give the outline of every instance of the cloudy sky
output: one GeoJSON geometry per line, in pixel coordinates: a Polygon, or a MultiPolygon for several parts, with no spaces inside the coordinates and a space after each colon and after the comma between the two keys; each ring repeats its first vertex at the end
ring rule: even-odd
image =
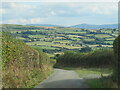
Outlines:
{"type": "Polygon", "coordinates": [[[0,18],[0,23],[7,24],[49,24],[66,25],[73,25],[85,23],[90,24],[116,24],[118,20],[118,3],[116,2],[3,2],[1,7],[0,5],[0,13],[2,16],[1,20],[0,18]]]}

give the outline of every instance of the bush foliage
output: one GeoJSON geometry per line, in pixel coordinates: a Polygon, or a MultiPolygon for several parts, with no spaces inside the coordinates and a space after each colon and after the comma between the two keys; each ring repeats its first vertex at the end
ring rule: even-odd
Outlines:
{"type": "MultiPolygon", "coordinates": [[[[114,59],[114,63],[113,61],[114,67],[114,71],[113,75],[114,79],[118,80],[120,77],[120,68],[119,70],[120,64],[120,58],[119,60],[120,54],[120,34],[114,41],[113,45],[115,58],[114,59]]],[[[120,85],[120,80],[119,83],[120,85]]]]}
{"type": "Polygon", "coordinates": [[[105,49],[103,50],[99,50],[93,51],[86,53],[81,53],[72,51],[68,51],[64,52],[65,53],[61,55],[57,58],[57,62],[56,67],[57,65],[72,66],[87,67],[107,67],[112,66],[113,58],[113,50],[111,49],[105,49]]]}
{"type": "Polygon", "coordinates": [[[12,35],[9,34],[4,32],[2,35],[2,63],[3,75],[2,73],[3,81],[3,88],[24,88],[31,87],[38,83],[45,78],[46,78],[48,70],[50,72],[51,69],[49,59],[46,54],[43,53],[39,51],[39,52],[30,47],[22,42],[10,36],[12,35]]]}

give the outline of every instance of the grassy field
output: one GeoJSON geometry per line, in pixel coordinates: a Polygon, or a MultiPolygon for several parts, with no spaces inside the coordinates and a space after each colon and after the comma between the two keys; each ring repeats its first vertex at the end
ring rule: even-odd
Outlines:
{"type": "Polygon", "coordinates": [[[30,38],[45,38],[47,36],[43,35],[29,35],[30,38]]]}
{"type": "Polygon", "coordinates": [[[113,41],[105,41],[105,43],[113,44],[113,41]]]}
{"type": "Polygon", "coordinates": [[[95,37],[100,38],[107,38],[112,37],[110,35],[100,34],[96,35],[95,36],[95,37]]]}
{"type": "Polygon", "coordinates": [[[53,41],[53,43],[57,43],[57,42],[65,44],[67,43],[71,43],[71,41],[67,40],[59,40],[61,41],[56,40],[58,41],[53,41]]]}
{"type": "Polygon", "coordinates": [[[106,38],[106,40],[110,41],[108,40],[112,41],[116,39],[115,38],[106,38]]]}
{"type": "Polygon", "coordinates": [[[63,49],[64,48],[66,50],[80,49],[87,46],[91,47],[93,49],[99,49],[99,45],[101,45],[101,48],[108,47],[112,47],[113,41],[118,34],[118,29],[112,30],[114,29],[99,29],[101,30],[93,29],[83,29],[77,28],[61,27],[63,28],[58,27],[54,27],[34,26],[16,25],[3,25],[3,31],[11,31],[11,33],[15,35],[18,39],[22,40],[22,41],[31,46],[37,46],[42,48],[40,49],[45,49],[45,48],[49,50],[50,49],[54,49],[59,48],[63,49]],[[6,26],[8,28],[9,26],[9,30],[6,30],[6,26]]]}
{"type": "Polygon", "coordinates": [[[38,41],[34,41],[36,42],[29,42],[25,44],[32,45],[43,45],[47,46],[54,45],[54,43],[50,42],[38,41]]]}
{"type": "Polygon", "coordinates": [[[57,47],[69,49],[76,49],[76,48],[80,49],[81,47],[80,46],[76,47],[77,46],[72,46],[64,45],[56,44],[51,46],[57,47]]]}
{"type": "MultiPolygon", "coordinates": [[[[100,30],[92,29],[85,29],[75,28],[61,27],[63,28],[57,27],[44,27],[34,26],[16,25],[3,25],[3,31],[7,31],[11,32],[12,35],[18,39],[22,40],[25,43],[33,48],[38,51],[43,51],[46,53],[48,53],[45,55],[39,54],[45,57],[44,58],[45,62],[47,57],[46,55],[50,58],[51,58],[50,61],[51,62],[50,66],[55,64],[56,63],[55,56],[57,54],[63,54],[63,51],[67,50],[71,50],[75,51],[80,52],[80,50],[86,47],[90,47],[92,50],[108,48],[112,48],[114,46],[112,45],[114,40],[117,36],[118,29],[98,29],[100,30]]],[[[109,78],[110,77],[104,78],[104,76],[110,75],[112,74],[112,69],[110,68],[82,68],[62,67],[58,67],[60,68],[69,70],[73,70],[77,73],[78,73],[81,78],[90,78],[94,76],[96,77],[100,77],[102,78],[93,78],[86,81],[86,85],[87,83],[89,87],[94,88],[99,88],[97,87],[103,88],[111,86],[116,87],[116,83],[115,85],[109,78]],[[102,74],[103,76],[103,77],[101,77],[102,74]]],[[[40,82],[48,76],[49,76],[51,72],[49,72],[49,65],[44,65],[45,68],[48,68],[48,72],[47,69],[44,72],[46,74],[41,74],[42,72],[39,72],[37,68],[36,70],[30,72],[31,76],[29,77],[27,77],[27,76],[29,72],[30,71],[24,72],[24,68],[21,69],[21,73],[24,73],[18,78],[26,79],[31,79],[26,82],[22,81],[23,83],[27,83],[29,84],[25,86],[30,88],[34,86],[38,83],[40,82]]],[[[14,81],[14,79],[12,77],[14,72],[12,70],[10,75],[9,77],[9,72],[6,73],[8,74],[7,78],[12,78],[12,80],[17,84],[15,85],[19,84],[18,82],[14,81]]],[[[17,56],[15,52],[14,51],[15,45],[14,45],[10,47],[12,47],[12,52],[17,56]]],[[[23,54],[26,60],[30,58],[26,57],[27,56],[23,54]]],[[[30,49],[29,53],[27,53],[29,57],[30,50],[32,56],[32,52],[30,49]]],[[[18,68],[14,68],[16,71],[15,73],[20,71],[15,69],[17,69],[18,68]]],[[[17,64],[13,66],[15,67],[19,66],[17,64]]],[[[12,45],[12,44],[8,42],[7,44],[10,45],[12,45]]],[[[16,76],[16,80],[21,80],[17,78],[16,76]]],[[[10,53],[9,52],[9,49],[8,51],[6,54],[10,53]]],[[[72,56],[73,55],[68,55],[68,57],[72,56]]],[[[12,66],[10,62],[11,68],[12,68],[13,64],[12,66]]],[[[10,83],[10,81],[6,81],[9,83],[10,83]]],[[[17,58],[20,59],[21,59],[21,57],[17,58]]],[[[35,64],[33,67],[36,65],[36,61],[35,64]]],[[[21,49],[24,50],[25,48],[21,49]]],[[[90,65],[93,64],[92,62],[90,65]]],[[[20,46],[18,45],[16,45],[16,46],[20,46]]],[[[71,62],[73,60],[72,58],[71,62]]],[[[33,63],[32,61],[31,65],[33,63]]],[[[34,59],[37,60],[39,59],[34,59]]],[[[19,62],[22,63],[24,62],[19,62]]],[[[32,69],[34,68],[29,68],[32,69]]],[[[16,86],[19,87],[21,86],[16,86]]]]}
{"type": "Polygon", "coordinates": [[[92,39],[88,38],[90,39],[83,39],[86,41],[94,41],[96,39],[92,39]]]}

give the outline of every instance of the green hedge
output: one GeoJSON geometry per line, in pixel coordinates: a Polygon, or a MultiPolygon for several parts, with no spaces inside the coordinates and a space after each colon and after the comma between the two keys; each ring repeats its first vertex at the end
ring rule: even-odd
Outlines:
{"type": "Polygon", "coordinates": [[[47,55],[42,52],[39,52],[35,50],[29,46],[18,40],[12,37],[10,34],[3,32],[2,37],[2,70],[3,68],[2,72],[3,82],[2,80],[3,88],[25,88],[32,87],[37,84],[41,81],[46,78],[48,74],[52,69],[50,65],[50,60],[47,55]]]}
{"type": "MultiPolygon", "coordinates": [[[[120,54],[120,34],[114,41],[113,45],[115,58],[114,59],[114,63],[113,61],[114,67],[114,71],[113,75],[114,79],[118,80],[118,77],[120,79],[120,68],[119,70],[120,64],[120,58],[119,60],[120,54]]],[[[119,82],[120,85],[120,80],[119,82]]]]}
{"type": "Polygon", "coordinates": [[[113,60],[113,55],[114,57],[113,50],[111,49],[106,49],[102,50],[98,50],[86,53],[82,53],[70,51],[63,52],[65,53],[61,55],[57,58],[57,62],[56,66],[59,65],[68,66],[72,66],[87,67],[108,67],[112,66],[113,60]]]}

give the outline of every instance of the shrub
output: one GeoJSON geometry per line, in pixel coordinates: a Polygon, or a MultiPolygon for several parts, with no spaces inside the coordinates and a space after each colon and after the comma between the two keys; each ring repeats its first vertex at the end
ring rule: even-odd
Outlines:
{"type": "Polygon", "coordinates": [[[87,52],[92,51],[92,48],[91,48],[87,46],[88,47],[81,48],[80,52],[87,52]]]}
{"type": "MultiPolygon", "coordinates": [[[[113,66],[114,70],[113,76],[115,80],[118,80],[120,77],[119,73],[120,75],[120,69],[118,69],[120,65],[120,58],[119,60],[120,54],[120,34],[114,41],[113,43],[114,53],[115,56],[113,64],[114,64],[114,68],[113,66]]],[[[119,83],[120,85],[120,80],[119,83]]]]}
{"type": "Polygon", "coordinates": [[[82,53],[71,51],[67,51],[63,53],[65,54],[60,55],[57,59],[57,63],[56,65],[72,66],[87,67],[108,67],[112,66],[113,58],[113,50],[111,49],[102,49],[104,50],[99,50],[93,51],[86,53],[82,53]]]}
{"type": "Polygon", "coordinates": [[[37,51],[20,41],[15,39],[16,38],[11,37],[11,35],[7,33],[3,33],[2,36],[2,70],[2,80],[3,88],[26,88],[31,87],[35,85],[45,78],[46,78],[47,72],[51,70],[51,67],[49,65],[49,59],[46,54],[37,51]]]}

